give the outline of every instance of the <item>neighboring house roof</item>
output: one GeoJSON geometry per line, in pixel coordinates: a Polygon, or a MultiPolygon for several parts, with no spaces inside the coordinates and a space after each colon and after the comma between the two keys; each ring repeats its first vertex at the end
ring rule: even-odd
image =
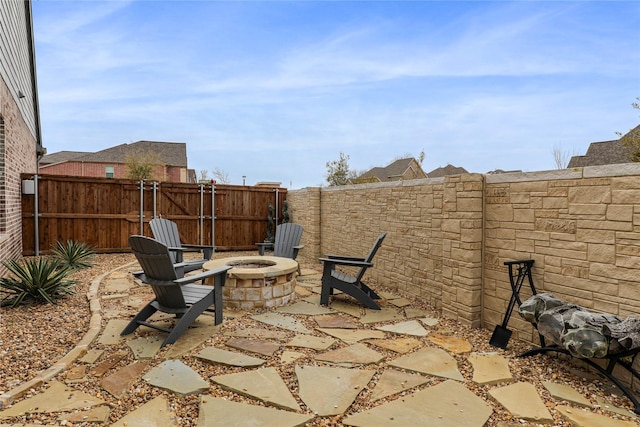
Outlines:
{"type": "Polygon", "coordinates": [[[640,124],[620,139],[607,141],[594,142],[590,144],[585,155],[577,156],[573,156],[568,163],[567,168],[591,166],[613,164],[628,163],[632,163],[632,148],[627,146],[622,143],[622,139],[630,134],[637,135],[640,131],[640,124]]]}
{"type": "Polygon", "coordinates": [[[377,178],[380,182],[395,181],[405,179],[427,178],[427,176],[422,169],[420,165],[415,158],[403,158],[395,161],[385,167],[375,167],[364,173],[359,178],[373,177],[377,178]]]}
{"type": "Polygon", "coordinates": [[[74,159],[88,154],[87,152],[65,151],[61,151],[43,156],[40,162],[41,165],[55,164],[70,161],[74,159]]]}
{"type": "Polygon", "coordinates": [[[127,156],[131,154],[145,154],[149,152],[157,153],[166,165],[183,167],[187,167],[186,144],[173,142],[141,141],[129,144],[123,144],[93,153],[64,151],[44,156],[41,162],[42,165],[65,162],[69,161],[103,163],[126,163],[127,156]]]}
{"type": "Polygon", "coordinates": [[[456,167],[450,164],[446,166],[437,168],[427,174],[429,178],[437,178],[446,176],[450,175],[467,174],[468,172],[467,170],[461,167],[456,167]]]}

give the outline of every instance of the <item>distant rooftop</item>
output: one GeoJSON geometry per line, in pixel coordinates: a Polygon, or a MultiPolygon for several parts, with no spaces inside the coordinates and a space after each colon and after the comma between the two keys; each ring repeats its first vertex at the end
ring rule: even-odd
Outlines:
{"type": "Polygon", "coordinates": [[[461,167],[457,167],[450,164],[446,166],[437,168],[427,174],[429,178],[438,178],[450,175],[467,174],[468,172],[467,170],[461,167]]]}
{"type": "MultiPolygon", "coordinates": [[[[621,139],[608,141],[594,142],[590,144],[585,155],[577,156],[573,156],[570,160],[567,166],[569,168],[612,164],[631,163],[632,161],[631,153],[633,148],[624,145],[622,141],[624,135],[621,139]]],[[[640,124],[624,136],[632,134],[638,135],[640,131],[640,124]]]]}
{"type": "Polygon", "coordinates": [[[43,156],[40,162],[41,166],[72,161],[79,162],[110,163],[126,163],[127,156],[132,153],[142,153],[153,152],[158,154],[163,162],[168,165],[182,167],[187,167],[186,143],[174,142],[142,141],[138,141],[130,144],[123,144],[95,152],[86,152],[64,151],[54,153],[43,156]]]}

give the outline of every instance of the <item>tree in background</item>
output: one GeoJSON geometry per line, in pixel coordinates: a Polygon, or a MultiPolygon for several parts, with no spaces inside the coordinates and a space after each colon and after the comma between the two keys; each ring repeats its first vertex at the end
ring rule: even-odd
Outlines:
{"type": "Polygon", "coordinates": [[[217,183],[220,184],[229,184],[230,182],[229,176],[227,172],[217,167],[213,170],[213,176],[217,183]]]}
{"type": "Polygon", "coordinates": [[[207,181],[209,180],[208,171],[204,169],[199,171],[199,181],[207,181]]]}
{"type": "MultiPolygon", "coordinates": [[[[620,131],[615,133],[620,137],[621,143],[631,149],[631,160],[634,162],[640,162],[640,126],[638,126],[623,135],[620,131]]],[[[640,102],[632,102],[632,107],[637,110],[640,110],[640,102]]],[[[636,101],[640,101],[640,97],[638,97],[636,101]]]]}
{"type": "Polygon", "coordinates": [[[553,148],[552,152],[556,169],[565,169],[567,166],[572,156],[568,151],[562,149],[562,147],[556,144],[553,148]]]}
{"type": "Polygon", "coordinates": [[[136,180],[143,180],[154,179],[159,180],[163,177],[155,177],[156,168],[165,166],[161,156],[158,152],[151,150],[145,152],[141,150],[137,150],[127,153],[125,160],[125,164],[127,171],[127,177],[136,180]]]}
{"type": "Polygon", "coordinates": [[[332,161],[326,163],[327,171],[326,179],[330,186],[336,186],[345,185],[349,183],[349,155],[345,155],[343,152],[340,152],[340,159],[332,161]]]}

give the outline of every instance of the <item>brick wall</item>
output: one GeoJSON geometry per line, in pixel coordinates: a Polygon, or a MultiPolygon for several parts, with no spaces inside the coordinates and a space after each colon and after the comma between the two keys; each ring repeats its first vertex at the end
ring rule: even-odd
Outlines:
{"type": "MultiPolygon", "coordinates": [[[[387,231],[388,235],[374,261],[375,266],[365,276],[423,299],[441,310],[443,315],[459,320],[469,325],[490,328],[501,322],[510,296],[510,289],[505,261],[534,258],[533,277],[537,288],[594,310],[625,316],[640,313],[640,198],[640,164],[625,164],[539,172],[491,175],[469,174],[433,179],[322,188],[307,188],[288,192],[288,198],[294,221],[304,226],[303,243],[306,247],[298,256],[314,262],[320,254],[335,253],[365,256],[379,232],[387,231]]],[[[533,328],[517,316],[512,316],[509,328],[514,330],[514,337],[535,341],[533,328]]]]}
{"type": "MultiPolygon", "coordinates": [[[[5,83],[0,78],[0,125],[3,129],[0,133],[0,146],[3,162],[0,163],[0,231],[0,262],[10,259],[20,257],[22,252],[21,183],[20,173],[36,173],[36,142],[5,83]]],[[[4,267],[0,266],[0,275],[6,273],[4,267]]]]}
{"type": "MultiPolygon", "coordinates": [[[[122,178],[126,179],[128,176],[128,170],[125,164],[117,163],[103,163],[71,161],[67,162],[42,166],[40,172],[43,174],[93,177],[102,178],[106,177],[106,166],[114,167],[114,178],[122,178]]],[[[176,182],[186,182],[186,169],[175,166],[156,166],[154,173],[154,179],[161,181],[176,182]]]]}

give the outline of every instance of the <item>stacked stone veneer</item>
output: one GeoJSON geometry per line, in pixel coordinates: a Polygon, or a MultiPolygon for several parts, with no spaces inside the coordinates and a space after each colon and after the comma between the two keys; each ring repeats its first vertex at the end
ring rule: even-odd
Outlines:
{"type": "Polygon", "coordinates": [[[292,259],[269,256],[255,256],[253,257],[240,257],[220,258],[209,261],[203,266],[205,270],[215,269],[222,266],[232,266],[233,268],[227,271],[227,275],[223,289],[223,295],[224,307],[235,309],[249,310],[282,306],[294,301],[295,295],[296,278],[298,270],[298,263],[292,259]]]}
{"type": "MultiPolygon", "coordinates": [[[[492,328],[501,322],[510,296],[510,290],[505,260],[534,259],[533,276],[537,289],[594,310],[625,316],[640,312],[640,163],[625,164],[540,172],[487,175],[473,174],[450,176],[444,178],[326,188],[308,188],[288,192],[288,200],[293,219],[305,227],[299,259],[316,263],[319,256],[332,253],[364,256],[380,232],[387,231],[388,235],[365,277],[390,287],[400,289],[418,297],[440,309],[442,314],[472,326],[492,328]]],[[[515,336],[534,342],[537,338],[535,331],[514,312],[509,325],[515,336]]],[[[524,298],[530,293],[525,283],[524,298]]]]}
{"type": "Polygon", "coordinates": [[[294,301],[295,297],[296,273],[288,273],[276,277],[250,278],[245,279],[235,278],[227,278],[223,291],[223,299],[225,308],[248,310],[283,306],[294,301]]]}

